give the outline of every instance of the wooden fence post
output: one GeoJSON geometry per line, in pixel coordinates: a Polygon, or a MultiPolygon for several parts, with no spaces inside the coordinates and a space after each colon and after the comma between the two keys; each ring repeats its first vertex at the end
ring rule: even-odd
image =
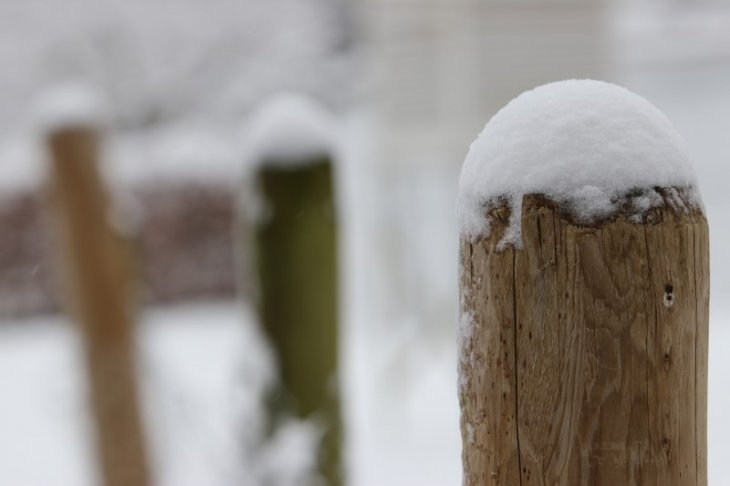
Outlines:
{"type": "Polygon", "coordinates": [[[91,399],[104,482],[105,486],[146,486],[150,480],[135,378],[133,305],[130,301],[128,255],[124,254],[121,243],[108,221],[110,205],[101,180],[98,164],[98,150],[99,138],[96,130],[85,124],[73,124],[50,131],[48,142],[52,158],[52,193],[59,230],[63,237],[66,272],[69,278],[71,306],[83,334],[91,399]]]}
{"type": "Polygon", "coordinates": [[[257,258],[261,323],[275,353],[280,382],[269,401],[273,421],[291,416],[316,420],[324,429],[318,456],[319,472],[330,486],[340,485],[343,481],[341,450],[342,432],[338,385],[338,261],[336,211],[334,200],[332,163],[329,157],[323,155],[307,161],[299,161],[293,166],[281,165],[279,160],[262,164],[258,174],[259,189],[264,209],[256,228],[257,258]]]}
{"type": "Polygon", "coordinates": [[[460,252],[461,325],[459,370],[464,485],[650,485],[707,486],[707,441],[706,437],[709,258],[708,226],[702,210],[682,187],[638,187],[613,201],[615,212],[592,222],[578,221],[567,206],[544,193],[520,195],[517,205],[496,204],[482,213],[492,227],[481,235],[462,234],[460,252]],[[521,211],[521,245],[504,245],[503,241],[515,219],[511,211],[521,211]],[[648,210],[631,214],[640,196],[650,192],[659,196],[648,210]]]}

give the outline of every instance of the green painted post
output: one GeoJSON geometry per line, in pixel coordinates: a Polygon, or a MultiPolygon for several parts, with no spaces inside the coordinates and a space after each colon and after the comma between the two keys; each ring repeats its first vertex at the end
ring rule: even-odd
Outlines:
{"type": "Polygon", "coordinates": [[[259,169],[257,181],[264,208],[256,227],[256,239],[261,324],[274,350],[280,374],[280,381],[269,400],[272,424],[291,416],[313,420],[323,428],[318,457],[319,472],[329,486],[343,484],[342,451],[342,426],[338,388],[338,256],[336,211],[334,199],[332,162],[327,155],[289,165],[278,160],[267,160],[259,169]]]}

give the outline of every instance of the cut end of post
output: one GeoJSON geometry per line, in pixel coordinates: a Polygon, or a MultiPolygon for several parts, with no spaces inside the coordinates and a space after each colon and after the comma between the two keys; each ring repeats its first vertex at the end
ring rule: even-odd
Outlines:
{"type": "Polygon", "coordinates": [[[335,126],[332,114],[323,106],[307,96],[295,94],[281,94],[264,104],[254,116],[249,131],[250,160],[257,166],[262,164],[286,167],[298,166],[311,164],[331,155],[335,144],[335,126]]]}
{"type": "Polygon", "coordinates": [[[667,207],[679,212],[702,212],[702,204],[693,167],[684,141],[664,115],[648,101],[624,88],[606,82],[590,80],[568,80],[544,85],[519,95],[494,116],[471,146],[461,172],[457,209],[461,235],[471,239],[489,236],[493,211],[505,206],[510,208],[510,222],[500,241],[500,247],[521,246],[521,218],[523,197],[536,194],[579,225],[595,225],[620,215],[641,223],[654,208],[667,207]]]}

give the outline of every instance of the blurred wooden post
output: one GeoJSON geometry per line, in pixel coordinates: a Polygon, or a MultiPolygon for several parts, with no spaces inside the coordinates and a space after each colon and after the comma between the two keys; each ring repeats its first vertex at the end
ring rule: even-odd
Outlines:
{"type": "Polygon", "coordinates": [[[329,486],[336,486],[343,483],[341,451],[342,432],[338,386],[338,260],[336,212],[333,193],[333,173],[330,158],[324,156],[286,166],[277,161],[262,164],[257,178],[264,208],[258,222],[256,232],[261,322],[275,352],[280,374],[280,386],[271,397],[270,406],[274,422],[292,415],[300,418],[313,419],[324,428],[319,455],[319,472],[329,486]]]}
{"type": "Polygon", "coordinates": [[[460,347],[460,394],[464,473],[466,486],[501,485],[707,485],[706,429],[709,274],[708,226],[703,213],[675,211],[667,203],[637,223],[622,215],[591,227],[578,226],[545,197],[527,196],[523,203],[522,229],[523,249],[496,249],[507,223],[507,208],[492,212],[492,236],[474,241],[462,237],[460,256],[462,310],[462,337],[460,347]]]}
{"type": "Polygon", "coordinates": [[[84,337],[90,390],[104,481],[105,486],[146,486],[150,481],[135,379],[134,325],[129,290],[128,258],[108,221],[110,205],[99,174],[98,159],[99,136],[93,128],[72,125],[52,132],[48,138],[52,156],[53,202],[63,239],[72,306],[84,337]]]}

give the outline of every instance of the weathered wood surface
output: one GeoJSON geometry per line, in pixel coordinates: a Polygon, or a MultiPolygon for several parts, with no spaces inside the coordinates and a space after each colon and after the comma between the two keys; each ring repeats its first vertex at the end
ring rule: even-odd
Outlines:
{"type": "Polygon", "coordinates": [[[465,485],[621,485],[706,486],[706,436],[709,263],[708,226],[701,213],[678,213],[669,208],[656,209],[640,224],[621,216],[593,227],[578,227],[544,198],[529,196],[524,199],[522,223],[523,249],[495,249],[507,223],[508,209],[494,211],[491,238],[461,242],[462,337],[460,353],[460,395],[465,485]]]}
{"type": "Polygon", "coordinates": [[[98,450],[101,457],[101,471],[105,486],[144,486],[148,484],[149,474],[135,381],[134,344],[129,262],[118,236],[112,229],[108,221],[109,204],[99,175],[97,155],[97,136],[92,129],[73,128],[58,131],[52,134],[49,141],[52,157],[52,193],[58,229],[62,235],[70,304],[83,333],[92,406],[96,428],[98,450]]]}
{"type": "Polygon", "coordinates": [[[342,430],[338,383],[338,261],[336,216],[335,212],[332,164],[328,157],[305,164],[289,167],[272,164],[264,165],[259,174],[259,183],[264,209],[256,230],[260,308],[262,325],[275,353],[279,371],[280,384],[270,398],[270,411],[274,422],[293,416],[315,420],[324,429],[318,456],[319,472],[330,486],[344,484],[341,450],[342,430]]]}

